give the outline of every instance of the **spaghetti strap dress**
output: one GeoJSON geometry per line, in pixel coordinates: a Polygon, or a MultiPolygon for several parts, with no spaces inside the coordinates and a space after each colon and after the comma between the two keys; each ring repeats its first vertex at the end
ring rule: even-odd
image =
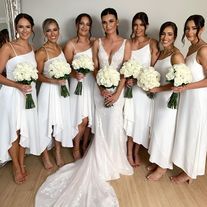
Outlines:
{"type": "MultiPolygon", "coordinates": [[[[146,148],[148,148],[149,140],[149,136],[151,121],[151,117],[153,110],[153,99],[151,99],[147,96],[146,92],[136,85],[134,85],[132,89],[133,97],[132,99],[125,98],[124,117],[124,127],[128,136],[132,137],[134,142],[142,145],[146,148]]],[[[132,52],[131,59],[133,59],[139,63],[144,67],[149,67],[151,63],[151,56],[150,45],[148,44],[142,48],[137,50],[133,50],[132,52]]]]}
{"type": "MultiPolygon", "coordinates": [[[[31,83],[32,89],[32,97],[36,107],[31,109],[25,109],[25,101],[26,99],[22,92],[16,88],[3,85],[0,91],[0,114],[1,118],[0,125],[0,164],[7,161],[12,159],[11,158],[8,152],[12,145],[12,143],[16,141],[17,137],[17,131],[20,131],[20,139],[19,144],[24,148],[26,148],[26,152],[30,154],[36,155],[40,155],[42,151],[40,147],[39,132],[38,126],[37,103],[37,98],[35,84],[34,82],[31,83]]],[[[33,50],[25,54],[19,55],[18,56],[12,45],[12,47],[16,56],[8,60],[6,67],[6,75],[8,79],[15,81],[13,73],[17,64],[25,62],[32,64],[36,69],[36,63],[35,56],[33,50]]]]}
{"type": "MultiPolygon", "coordinates": [[[[85,76],[82,83],[83,85],[82,91],[82,95],[77,95],[74,93],[78,82],[78,80],[72,77],[70,79],[70,86],[71,114],[71,118],[73,130],[73,137],[77,136],[78,130],[78,125],[80,125],[81,124],[83,119],[87,117],[88,117],[88,127],[93,128],[91,129],[95,128],[92,126],[94,122],[94,90],[95,80],[91,71],[85,75],[85,76]]],[[[73,60],[74,59],[75,59],[82,55],[86,55],[92,59],[92,49],[90,48],[84,51],[75,53],[73,60]]]]}
{"type": "MultiPolygon", "coordinates": [[[[72,140],[72,130],[71,121],[70,100],[70,96],[65,97],[61,96],[60,89],[60,85],[56,84],[46,83],[43,82],[40,87],[38,98],[38,116],[40,133],[40,137],[41,149],[44,150],[47,148],[49,149],[53,146],[53,142],[52,135],[56,141],[60,142],[63,147],[73,147],[72,140]]],[[[44,63],[43,75],[49,78],[49,67],[52,62],[56,60],[62,60],[66,62],[65,56],[62,51],[58,56],[51,58],[47,55],[49,59],[44,63]]],[[[66,82],[66,86],[69,92],[68,82],[66,82]]]]}
{"type": "MultiPolygon", "coordinates": [[[[155,163],[161,167],[171,169],[173,168],[172,157],[172,153],[174,141],[175,132],[176,124],[176,120],[177,110],[166,107],[172,92],[170,89],[169,91],[164,91],[156,94],[155,96],[154,113],[152,121],[151,136],[150,142],[149,146],[150,162],[155,163]]],[[[167,84],[166,79],[166,75],[168,72],[168,68],[172,67],[171,62],[171,55],[161,60],[158,60],[154,66],[157,71],[161,74],[161,85],[167,84]]]]}
{"type": "MultiPolygon", "coordinates": [[[[178,110],[178,115],[174,146],[173,151],[173,163],[182,169],[189,176],[194,179],[198,176],[205,174],[206,152],[207,146],[207,109],[206,105],[207,101],[207,87],[189,90],[181,92],[179,105],[178,110]]],[[[204,73],[204,68],[196,61],[197,52],[196,52],[186,57],[186,65],[191,69],[193,77],[193,82],[196,82],[202,80],[206,77],[204,73]]]]}

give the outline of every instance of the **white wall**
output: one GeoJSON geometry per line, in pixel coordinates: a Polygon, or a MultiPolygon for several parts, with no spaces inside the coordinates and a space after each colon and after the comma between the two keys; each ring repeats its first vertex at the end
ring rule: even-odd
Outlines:
{"type": "MultiPolygon", "coordinates": [[[[93,27],[92,31],[94,36],[103,36],[100,20],[100,14],[102,10],[108,7],[112,7],[115,8],[119,16],[120,23],[119,28],[120,34],[126,38],[128,38],[131,32],[131,20],[136,12],[145,11],[148,15],[150,24],[147,32],[149,36],[158,39],[158,32],[161,24],[167,21],[172,21],[176,23],[178,27],[178,36],[176,44],[181,50],[185,54],[188,45],[183,46],[180,40],[183,33],[183,26],[186,19],[193,14],[202,14],[206,20],[207,14],[206,0],[176,0],[172,1],[160,0],[145,0],[141,1],[135,0],[64,0],[22,0],[22,11],[29,14],[34,18],[36,27],[35,28],[35,33],[34,44],[38,47],[42,44],[43,40],[41,26],[43,20],[48,17],[53,17],[58,21],[61,29],[60,43],[63,44],[70,38],[75,35],[75,30],[74,21],[77,15],[83,12],[89,13],[93,19],[93,27]]],[[[206,31],[203,36],[206,41],[207,39],[206,31]]]]}
{"type": "Polygon", "coordinates": [[[0,31],[3,29],[7,28],[6,19],[5,5],[3,0],[0,0],[0,31]]]}

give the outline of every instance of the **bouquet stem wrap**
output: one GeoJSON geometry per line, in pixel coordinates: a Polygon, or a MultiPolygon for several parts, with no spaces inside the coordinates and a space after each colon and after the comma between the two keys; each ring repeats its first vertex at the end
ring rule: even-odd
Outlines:
{"type": "Polygon", "coordinates": [[[82,93],[83,85],[82,80],[79,80],[78,82],[74,93],[77,95],[82,95],[82,93]]]}
{"type": "Polygon", "coordinates": [[[125,89],[124,97],[127,98],[133,98],[132,88],[134,87],[130,86],[126,86],[125,89]]]}
{"type": "Polygon", "coordinates": [[[35,104],[33,100],[32,95],[31,93],[27,94],[26,93],[26,98],[25,109],[28,109],[35,108],[35,104]]]}
{"type": "Polygon", "coordinates": [[[69,92],[66,86],[67,85],[61,85],[61,96],[65,97],[63,98],[70,96],[69,92]]]}

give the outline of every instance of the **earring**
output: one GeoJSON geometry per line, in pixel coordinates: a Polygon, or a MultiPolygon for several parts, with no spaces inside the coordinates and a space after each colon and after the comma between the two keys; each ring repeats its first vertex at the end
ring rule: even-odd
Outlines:
{"type": "Polygon", "coordinates": [[[18,39],[19,37],[19,33],[16,32],[15,34],[15,38],[18,39]]]}

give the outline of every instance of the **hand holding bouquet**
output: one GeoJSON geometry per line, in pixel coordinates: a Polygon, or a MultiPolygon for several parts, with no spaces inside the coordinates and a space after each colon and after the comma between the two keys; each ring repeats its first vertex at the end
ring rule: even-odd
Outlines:
{"type": "MultiPolygon", "coordinates": [[[[187,84],[192,82],[192,74],[190,69],[184,64],[174,64],[169,70],[167,74],[166,75],[167,81],[171,83],[175,86],[180,86],[187,85],[187,84]]],[[[176,109],[178,104],[179,93],[175,93],[173,92],[169,99],[168,106],[170,108],[176,109]]]]}
{"type": "MultiPolygon", "coordinates": [[[[72,63],[73,69],[80,73],[83,73],[81,74],[85,75],[90,72],[94,70],[94,64],[92,60],[89,56],[85,55],[81,55],[79,56],[72,61],[72,63]]],[[[78,81],[78,82],[75,92],[76,95],[82,95],[82,81],[78,81]]]]}
{"type": "MultiPolygon", "coordinates": [[[[52,78],[59,80],[66,80],[68,78],[71,71],[70,65],[63,59],[57,59],[53,61],[52,61],[50,65],[49,66],[49,76],[52,78]]],[[[61,96],[65,97],[69,96],[69,92],[66,86],[67,85],[61,85],[61,96]]]]}
{"type": "MultiPolygon", "coordinates": [[[[137,79],[140,73],[142,67],[143,66],[136,61],[131,59],[129,60],[128,61],[124,63],[120,70],[120,74],[123,74],[126,79],[137,79]]],[[[124,97],[128,98],[132,98],[133,97],[132,92],[132,86],[126,86],[126,88],[125,92],[124,97]]]]}
{"type": "MultiPolygon", "coordinates": [[[[110,91],[115,89],[118,85],[120,80],[120,73],[115,69],[111,66],[105,66],[105,67],[99,70],[96,77],[97,81],[97,84],[102,87],[110,91]]],[[[106,108],[107,107],[111,107],[107,104],[106,103],[106,98],[104,102],[106,108]]]]}
{"type": "MultiPolygon", "coordinates": [[[[139,75],[137,85],[138,83],[138,86],[142,88],[144,91],[148,91],[153,88],[155,87],[159,87],[160,85],[160,76],[159,72],[158,72],[152,67],[148,67],[150,68],[143,68],[139,75]]],[[[147,95],[151,98],[153,98],[153,95],[151,94],[147,95]]]]}
{"type": "MultiPolygon", "coordinates": [[[[28,62],[22,62],[17,64],[13,73],[15,81],[22,84],[31,85],[32,82],[37,80],[38,76],[38,72],[36,68],[31,64],[28,62]]],[[[34,108],[35,106],[31,93],[27,94],[26,95],[26,99],[25,108],[28,109],[34,108]]]]}

